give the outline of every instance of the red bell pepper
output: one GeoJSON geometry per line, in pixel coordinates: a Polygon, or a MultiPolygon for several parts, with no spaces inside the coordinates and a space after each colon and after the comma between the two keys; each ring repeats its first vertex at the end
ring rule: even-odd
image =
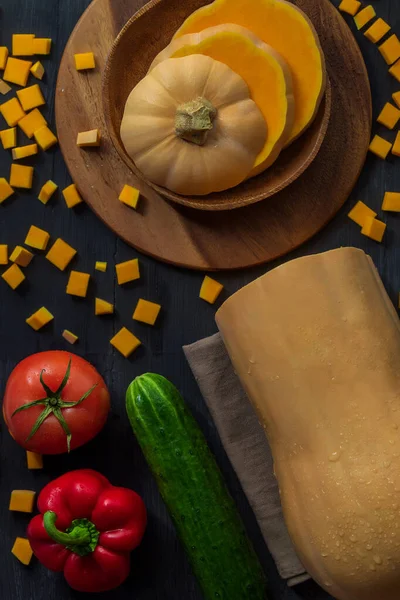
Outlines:
{"type": "Polygon", "coordinates": [[[33,518],[28,527],[28,537],[34,554],[44,566],[55,571],[63,571],[67,581],[73,589],[83,592],[101,592],[113,589],[121,584],[127,578],[130,568],[130,552],[139,545],[143,537],[147,520],[145,505],[139,495],[129,489],[112,486],[104,476],[94,470],[84,469],[70,472],[56,479],[45,486],[38,497],[38,508],[41,513],[33,518]]]}

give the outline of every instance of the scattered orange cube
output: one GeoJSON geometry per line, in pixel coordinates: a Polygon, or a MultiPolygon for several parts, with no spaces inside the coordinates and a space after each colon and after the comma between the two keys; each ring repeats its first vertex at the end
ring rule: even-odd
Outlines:
{"type": "Polygon", "coordinates": [[[69,279],[66,290],[66,294],[77,296],[82,298],[86,297],[90,278],[90,274],[82,272],[75,271],[71,271],[70,274],[69,279]]]}
{"type": "Polygon", "coordinates": [[[68,342],[72,345],[76,343],[77,342],[79,338],[74,334],[70,331],[65,329],[62,334],[62,337],[68,342]]]}
{"type": "Polygon", "coordinates": [[[136,280],[140,278],[139,263],[139,259],[133,259],[115,265],[117,277],[118,284],[121,285],[136,280]]]}
{"type": "Polygon", "coordinates": [[[400,193],[390,192],[386,192],[384,198],[382,206],[382,210],[392,212],[400,212],[400,193]]]}
{"type": "Polygon", "coordinates": [[[389,72],[396,80],[400,82],[400,58],[389,70],[389,72]]]}
{"type": "Polygon", "coordinates": [[[28,111],[32,109],[36,108],[45,104],[45,100],[43,96],[42,92],[38,84],[34,84],[34,85],[27,87],[16,92],[19,100],[24,111],[28,111]]]}
{"type": "Polygon", "coordinates": [[[32,66],[32,62],[19,59],[11,57],[7,59],[6,67],[4,72],[3,79],[8,82],[13,83],[25,87],[29,76],[30,70],[32,66]]]}
{"type": "Polygon", "coordinates": [[[145,323],[150,325],[154,325],[161,309],[161,305],[143,299],[139,299],[132,318],[137,321],[145,323]]]}
{"type": "Polygon", "coordinates": [[[32,182],[33,178],[34,168],[30,166],[20,165],[16,164],[12,164],[10,174],[10,185],[13,187],[28,189],[32,188],[32,182]]]}
{"type": "Polygon", "coordinates": [[[96,147],[100,146],[101,140],[101,132],[97,129],[92,130],[83,132],[79,132],[77,138],[77,146],[82,147],[96,147]]]}
{"type": "Polygon", "coordinates": [[[71,184],[71,185],[64,189],[62,192],[64,198],[67,206],[68,208],[72,208],[77,205],[83,202],[83,200],[80,195],[75,184],[71,184]]]}
{"type": "Polygon", "coordinates": [[[199,297],[209,303],[214,304],[223,289],[223,285],[206,275],[203,281],[200,291],[199,297]]]}
{"type": "Polygon", "coordinates": [[[14,191],[5,178],[0,178],[0,204],[1,204],[14,193],[14,191]]]}
{"type": "Polygon", "coordinates": [[[83,70],[94,69],[95,67],[95,58],[93,52],[89,52],[87,53],[75,54],[74,57],[76,70],[83,70]]]}
{"type": "Polygon", "coordinates": [[[393,34],[392,36],[387,39],[384,43],[379,46],[379,49],[383,57],[388,65],[392,65],[395,62],[400,58],[400,41],[397,36],[398,35],[393,34]]]}
{"type": "Polygon", "coordinates": [[[95,266],[95,270],[102,272],[106,272],[107,268],[107,262],[97,261],[96,260],[95,266]]]}
{"type": "Polygon", "coordinates": [[[1,46],[0,49],[0,70],[4,70],[5,69],[8,57],[8,48],[4,46],[1,46]]]}
{"type": "Polygon", "coordinates": [[[5,82],[1,79],[0,80],[0,92],[3,96],[4,95],[8,94],[11,90],[12,88],[5,82]]]}
{"type": "Polygon", "coordinates": [[[55,192],[58,188],[57,184],[55,184],[52,180],[48,180],[42,187],[39,193],[38,198],[43,204],[47,204],[55,192]]]}
{"type": "Polygon", "coordinates": [[[400,118],[400,110],[388,102],[385,105],[377,119],[378,122],[386,127],[391,130],[396,126],[400,118]]]}
{"type": "Polygon", "coordinates": [[[41,62],[37,61],[31,68],[30,71],[35,78],[41,80],[42,80],[45,72],[45,70],[41,62]]]}
{"type": "Polygon", "coordinates": [[[383,19],[379,18],[374,22],[370,28],[366,30],[364,34],[371,42],[376,43],[380,41],[390,30],[391,28],[383,19]]]}
{"type": "Polygon", "coordinates": [[[28,513],[32,513],[33,511],[36,492],[29,490],[13,490],[11,493],[9,508],[10,511],[14,511],[28,513]]]}
{"type": "Polygon", "coordinates": [[[26,318],[26,323],[32,327],[35,331],[39,330],[50,322],[54,319],[53,315],[44,307],[42,307],[34,313],[27,319],[26,318]]]}
{"type": "Polygon", "coordinates": [[[48,38],[34,38],[33,43],[33,54],[38,55],[46,55],[50,54],[51,50],[52,39],[48,38]]]}
{"type": "Polygon", "coordinates": [[[375,135],[369,146],[369,150],[380,158],[385,159],[391,150],[392,144],[378,135],[375,135]]]}
{"type": "Polygon", "coordinates": [[[382,241],[386,228],[386,224],[376,218],[368,217],[365,221],[364,225],[361,230],[361,233],[366,236],[375,241],[380,242],[382,241]]]}
{"type": "Polygon", "coordinates": [[[397,133],[396,138],[391,150],[393,155],[398,156],[400,156],[400,131],[398,132],[397,133]]]}
{"type": "Polygon", "coordinates": [[[33,41],[35,37],[33,34],[12,34],[12,52],[13,56],[31,56],[33,53],[33,41]]]}
{"type": "Polygon", "coordinates": [[[358,12],[354,18],[355,23],[358,30],[362,29],[365,25],[371,21],[376,16],[376,12],[373,6],[369,5],[365,7],[365,8],[358,12]]]}
{"type": "Polygon", "coordinates": [[[38,154],[38,149],[37,144],[29,144],[31,145],[26,145],[21,147],[17,147],[12,150],[12,156],[13,160],[16,160],[28,157],[34,155],[38,154]]]}
{"type": "Polygon", "coordinates": [[[42,455],[30,451],[26,451],[27,462],[27,466],[29,470],[35,470],[42,469],[43,467],[43,459],[42,455]]]}
{"type": "Polygon", "coordinates": [[[392,98],[396,105],[400,108],[400,91],[399,91],[392,94],[392,98]]]}
{"type": "Polygon", "coordinates": [[[139,190],[129,185],[124,185],[124,186],[119,196],[119,200],[123,203],[132,208],[136,209],[138,202],[140,194],[139,190]]]}
{"type": "Polygon", "coordinates": [[[358,201],[354,207],[349,211],[348,217],[362,228],[365,223],[367,218],[375,218],[378,213],[375,212],[364,203],[362,201],[358,201]]]}
{"type": "Polygon", "coordinates": [[[2,115],[7,123],[9,127],[13,127],[26,115],[20,103],[17,98],[12,98],[4,103],[0,105],[0,111],[2,115]]]}
{"type": "Polygon", "coordinates": [[[8,245],[6,244],[0,244],[0,265],[7,265],[8,263],[8,245]]]}
{"type": "Polygon", "coordinates": [[[17,142],[16,128],[14,127],[12,128],[0,131],[0,138],[4,149],[10,149],[15,147],[17,142]]]}
{"type": "Polygon", "coordinates": [[[115,348],[126,358],[130,356],[134,350],[138,348],[141,344],[140,340],[126,328],[124,327],[110,340],[110,344],[115,348]]]}
{"type": "Polygon", "coordinates": [[[34,136],[36,141],[41,148],[45,151],[47,150],[58,142],[57,138],[50,129],[46,126],[34,131],[34,136]]]}
{"type": "Polygon", "coordinates": [[[44,230],[32,225],[29,230],[27,236],[25,240],[25,244],[36,249],[41,250],[45,250],[50,238],[50,234],[44,230]]]}
{"type": "Polygon", "coordinates": [[[18,122],[18,125],[25,134],[30,140],[34,135],[35,131],[40,129],[47,125],[47,122],[39,110],[36,108],[30,112],[18,122]]]}
{"type": "Polygon", "coordinates": [[[339,10],[343,12],[345,12],[351,15],[351,16],[355,16],[359,9],[361,5],[361,2],[357,0],[342,0],[341,4],[339,6],[339,10]]]}
{"type": "Polygon", "coordinates": [[[33,552],[28,539],[17,537],[14,543],[13,547],[11,551],[14,556],[23,564],[27,567],[30,563],[32,558],[33,552]]]}
{"type": "Polygon", "coordinates": [[[28,250],[20,246],[16,246],[14,250],[10,256],[10,261],[22,267],[27,267],[33,259],[34,255],[28,250]]]}
{"type": "Polygon", "coordinates": [[[16,264],[12,264],[2,275],[2,277],[7,284],[14,290],[25,280],[25,276],[21,269],[16,264]]]}
{"type": "Polygon", "coordinates": [[[77,251],[64,241],[60,238],[58,238],[53,245],[46,255],[47,260],[48,260],[55,266],[63,272],[69,264],[77,253],[77,251]]]}
{"type": "Polygon", "coordinates": [[[95,314],[96,316],[108,314],[113,314],[114,312],[114,306],[113,304],[102,299],[96,297],[95,302],[95,314]]]}

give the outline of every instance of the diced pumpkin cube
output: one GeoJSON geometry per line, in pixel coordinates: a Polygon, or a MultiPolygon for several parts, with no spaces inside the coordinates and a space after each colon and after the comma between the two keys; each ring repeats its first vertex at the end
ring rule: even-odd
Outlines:
{"type": "Polygon", "coordinates": [[[86,70],[95,68],[95,58],[93,52],[89,52],[87,53],[79,53],[74,55],[75,64],[76,70],[86,70]]]}
{"type": "Polygon", "coordinates": [[[385,105],[377,119],[378,122],[383,125],[392,130],[397,124],[400,118],[400,110],[388,102],[385,105]]]}
{"type": "Polygon", "coordinates": [[[392,192],[386,192],[384,198],[382,206],[382,210],[392,212],[400,212],[400,193],[392,192]]]}
{"type": "Polygon", "coordinates": [[[32,182],[33,178],[34,168],[30,166],[20,165],[16,164],[12,164],[10,174],[10,185],[13,187],[28,189],[32,188],[32,182]]]}
{"type": "Polygon", "coordinates": [[[376,16],[376,12],[373,6],[369,5],[365,7],[365,8],[358,12],[354,18],[355,23],[358,30],[362,29],[365,25],[371,21],[376,16]]]}
{"type": "Polygon", "coordinates": [[[58,188],[57,184],[55,184],[52,180],[48,180],[42,187],[39,193],[38,198],[43,204],[47,204],[51,198],[52,196],[58,188]]]}
{"type": "Polygon", "coordinates": [[[392,65],[395,62],[400,58],[400,41],[397,36],[398,35],[393,34],[392,36],[387,39],[384,43],[379,46],[379,49],[383,57],[388,65],[392,65]]]}
{"type": "Polygon", "coordinates": [[[51,50],[52,39],[48,38],[34,38],[33,43],[33,54],[38,55],[46,55],[50,54],[51,50]]]}
{"type": "Polygon", "coordinates": [[[0,138],[4,149],[8,149],[13,148],[16,146],[17,141],[16,128],[14,127],[12,128],[11,128],[0,131],[0,138]]]}
{"type": "Polygon", "coordinates": [[[386,224],[376,218],[368,217],[365,221],[364,225],[361,230],[362,234],[374,240],[374,241],[381,242],[383,238],[386,228],[386,224]]]}
{"type": "Polygon", "coordinates": [[[14,556],[23,564],[27,566],[30,564],[32,558],[33,552],[28,539],[17,537],[14,543],[13,547],[11,551],[14,556]]]}
{"type": "Polygon", "coordinates": [[[17,98],[12,98],[4,103],[0,105],[0,111],[2,115],[7,123],[9,127],[13,127],[26,115],[20,103],[17,98]]]}
{"type": "Polygon", "coordinates": [[[2,275],[2,277],[7,284],[14,290],[25,280],[25,276],[21,269],[16,264],[12,264],[2,275]]]}
{"type": "Polygon", "coordinates": [[[396,105],[400,108],[400,91],[399,91],[392,94],[392,98],[396,105]]]}
{"type": "Polygon", "coordinates": [[[126,358],[127,358],[132,354],[134,350],[138,348],[141,344],[140,340],[126,328],[124,327],[110,340],[110,344],[115,348],[126,358]]]}
{"type": "Polygon", "coordinates": [[[379,18],[366,30],[364,34],[371,42],[376,43],[380,41],[390,30],[391,28],[383,19],[379,18]]]}
{"type": "Polygon", "coordinates": [[[80,195],[75,184],[71,184],[71,185],[64,189],[62,192],[64,198],[67,206],[68,208],[72,208],[77,205],[83,202],[83,200],[80,195]]]}
{"type": "Polygon", "coordinates": [[[1,79],[0,80],[0,92],[3,96],[4,95],[8,94],[11,90],[12,88],[5,82],[1,79]]]}
{"type": "Polygon", "coordinates": [[[136,280],[140,278],[139,263],[139,259],[133,259],[115,265],[116,271],[118,284],[121,285],[136,280]]]}
{"type": "Polygon", "coordinates": [[[0,265],[7,265],[8,263],[8,245],[6,244],[0,244],[0,265]]]}
{"type": "Polygon", "coordinates": [[[43,469],[43,459],[42,455],[34,452],[28,451],[26,451],[27,463],[27,468],[30,470],[36,470],[43,469]]]}
{"type": "Polygon", "coordinates": [[[56,144],[57,144],[58,140],[51,130],[46,126],[34,131],[34,136],[36,141],[42,149],[45,151],[56,144]]]}
{"type": "Polygon", "coordinates": [[[90,278],[90,274],[82,272],[75,271],[71,271],[68,282],[66,290],[66,294],[77,296],[82,298],[86,297],[90,278]]]}
{"type": "Polygon", "coordinates": [[[396,156],[400,156],[400,131],[397,133],[395,141],[392,147],[392,154],[396,156]]]}
{"type": "Polygon", "coordinates": [[[13,56],[29,56],[33,55],[33,41],[35,37],[34,34],[12,34],[12,52],[13,56]]]}
{"type": "Polygon", "coordinates": [[[223,289],[223,285],[206,275],[203,281],[200,291],[199,297],[204,300],[211,304],[214,304],[223,289]]]}
{"type": "Polygon", "coordinates": [[[28,250],[20,246],[16,246],[10,256],[10,261],[22,267],[27,267],[33,259],[34,255],[28,250]]]}
{"type": "Polygon", "coordinates": [[[9,197],[14,193],[14,191],[5,178],[0,178],[0,204],[1,204],[9,197]]]}
{"type": "Polygon", "coordinates": [[[77,145],[80,147],[96,147],[100,146],[101,140],[101,132],[97,129],[92,130],[83,132],[79,132],[77,138],[77,145]]]}
{"type": "Polygon", "coordinates": [[[378,135],[375,135],[369,146],[369,150],[380,158],[385,159],[391,150],[392,144],[378,135]]]}
{"type": "Polygon", "coordinates": [[[95,270],[102,272],[106,272],[107,268],[107,262],[97,261],[96,260],[95,266],[95,270]]]}
{"type": "Polygon", "coordinates": [[[123,203],[132,208],[136,209],[138,202],[140,194],[139,190],[129,185],[124,185],[124,186],[119,196],[119,200],[123,203]]]}
{"type": "Polygon", "coordinates": [[[27,319],[26,318],[26,323],[32,327],[36,331],[40,330],[43,327],[49,323],[54,319],[53,315],[44,307],[42,307],[34,313],[27,319]]]}
{"type": "Polygon", "coordinates": [[[64,241],[60,238],[58,238],[53,245],[46,255],[46,258],[54,265],[63,272],[74,257],[76,255],[77,251],[64,241]]]}
{"type": "Polygon", "coordinates": [[[99,298],[95,298],[95,314],[96,316],[108,314],[113,314],[114,310],[114,305],[111,303],[99,298]]]}
{"type": "Polygon", "coordinates": [[[38,148],[37,144],[31,144],[29,145],[24,146],[20,147],[17,147],[12,150],[12,156],[14,160],[25,158],[29,156],[36,155],[38,152],[38,148]]]}
{"type": "Polygon", "coordinates": [[[23,109],[26,111],[36,108],[45,104],[45,100],[43,96],[42,92],[38,84],[33,85],[28,87],[21,90],[17,90],[17,95],[23,109]]]}
{"type": "Polygon", "coordinates": [[[10,511],[14,511],[28,513],[32,513],[33,511],[36,492],[29,490],[13,490],[11,493],[9,508],[10,511]]]}
{"type": "Polygon", "coordinates": [[[359,9],[361,5],[361,2],[357,0],[342,0],[341,4],[339,6],[339,10],[343,12],[345,12],[351,15],[351,16],[355,16],[359,9]]]}
{"type": "Polygon", "coordinates": [[[6,66],[7,61],[9,52],[8,53],[8,48],[4,46],[1,46],[0,49],[0,70],[4,70],[6,66]]]}
{"type": "Polygon", "coordinates": [[[42,128],[47,125],[47,122],[39,110],[36,108],[30,112],[18,122],[18,125],[27,137],[31,139],[36,131],[42,128]]]}
{"type": "Polygon", "coordinates": [[[400,82],[400,58],[389,70],[389,72],[396,80],[400,82]]]}
{"type": "Polygon", "coordinates": [[[11,57],[7,59],[6,67],[4,72],[3,79],[8,82],[13,83],[25,87],[29,77],[30,69],[32,66],[32,62],[19,59],[11,57]]]}
{"type": "Polygon", "coordinates": [[[38,61],[31,67],[30,71],[35,78],[42,81],[45,71],[44,67],[40,61],[38,61]]]}
{"type": "Polygon", "coordinates": [[[25,240],[25,244],[31,247],[35,248],[39,250],[45,250],[50,238],[50,234],[44,230],[32,225],[29,230],[27,236],[25,240]]]}
{"type": "Polygon", "coordinates": [[[62,334],[62,337],[69,343],[73,345],[74,344],[78,341],[79,337],[70,331],[65,329],[62,334]]]}
{"type": "Polygon", "coordinates": [[[161,305],[143,299],[139,299],[132,318],[137,321],[151,325],[154,325],[161,309],[161,305]]]}
{"type": "Polygon", "coordinates": [[[358,201],[354,207],[349,211],[348,216],[349,218],[361,227],[364,225],[367,218],[376,218],[377,213],[370,208],[362,201],[358,201]]]}

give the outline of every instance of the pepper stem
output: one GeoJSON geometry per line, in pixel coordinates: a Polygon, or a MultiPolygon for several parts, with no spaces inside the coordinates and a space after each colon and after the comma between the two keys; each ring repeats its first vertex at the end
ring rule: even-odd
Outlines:
{"type": "Polygon", "coordinates": [[[177,109],[175,119],[175,132],[178,137],[187,141],[201,146],[206,142],[209,132],[213,127],[213,122],[217,114],[217,110],[205,97],[198,97],[197,99],[181,104],[177,109]]]}
{"type": "Polygon", "coordinates": [[[63,545],[72,552],[80,556],[84,556],[94,551],[98,543],[99,536],[99,532],[93,523],[85,518],[73,520],[71,526],[64,532],[58,530],[55,524],[58,516],[52,511],[47,511],[43,516],[43,525],[49,537],[59,544],[63,545]]]}

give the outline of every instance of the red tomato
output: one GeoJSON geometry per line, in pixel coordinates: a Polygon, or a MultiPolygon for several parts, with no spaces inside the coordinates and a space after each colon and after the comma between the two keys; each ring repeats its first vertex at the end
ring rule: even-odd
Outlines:
{"type": "Polygon", "coordinates": [[[76,355],[63,351],[49,351],[32,355],[21,361],[12,372],[7,382],[3,403],[3,413],[6,424],[13,438],[26,449],[41,454],[57,454],[67,452],[69,443],[71,449],[81,446],[98,434],[105,424],[110,408],[110,396],[104,380],[90,363],[76,355]],[[44,400],[39,404],[30,406],[15,413],[21,407],[38,400],[44,400]],[[33,430],[41,415],[47,416],[32,435],[33,430]],[[68,378],[63,388],[62,383],[68,374],[68,378]],[[67,403],[77,403],[74,407],[67,403]],[[62,388],[57,395],[60,385],[62,388]],[[41,373],[43,383],[40,382],[41,373]]]}

